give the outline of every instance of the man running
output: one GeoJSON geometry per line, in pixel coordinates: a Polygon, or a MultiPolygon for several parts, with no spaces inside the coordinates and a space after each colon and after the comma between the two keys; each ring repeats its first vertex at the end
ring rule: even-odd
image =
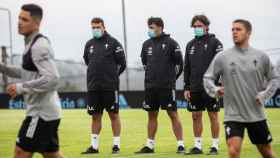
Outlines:
{"type": "Polygon", "coordinates": [[[60,121],[61,106],[57,91],[57,86],[59,79],[59,74],[54,62],[53,51],[49,41],[46,37],[39,33],[40,24],[43,16],[43,11],[40,6],[33,4],[26,4],[22,6],[20,14],[19,13],[18,30],[19,34],[24,35],[25,47],[23,58],[22,68],[0,64],[0,72],[1,72],[11,77],[22,79],[22,83],[11,84],[7,86],[7,93],[13,98],[19,95],[23,95],[27,107],[26,116],[20,128],[16,142],[15,153],[15,158],[31,158],[34,152],[38,152],[42,154],[44,158],[61,158],[63,157],[59,150],[58,128],[60,121]]]}
{"type": "Polygon", "coordinates": [[[216,56],[204,76],[204,86],[208,94],[213,97],[224,96],[224,119],[225,131],[228,149],[229,158],[239,158],[245,129],[247,129],[248,135],[251,141],[257,148],[263,158],[276,158],[271,146],[272,138],[267,122],[267,119],[264,112],[264,104],[265,100],[273,96],[278,86],[279,77],[273,69],[272,64],[267,54],[250,46],[249,44],[249,40],[252,33],[252,26],[250,22],[242,19],[238,19],[233,22],[232,31],[233,41],[235,45],[234,47],[216,55],[216,56]],[[223,86],[216,86],[213,81],[221,74],[223,86]]]}

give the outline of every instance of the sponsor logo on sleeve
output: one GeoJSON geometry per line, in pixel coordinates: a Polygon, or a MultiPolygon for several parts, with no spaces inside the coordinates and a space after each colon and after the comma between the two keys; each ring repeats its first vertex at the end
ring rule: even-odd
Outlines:
{"type": "Polygon", "coordinates": [[[189,52],[190,55],[193,55],[195,51],[195,47],[193,46],[192,46],[189,52]]]}
{"type": "Polygon", "coordinates": [[[217,50],[216,48],[216,52],[224,51],[223,50],[223,46],[222,45],[218,45],[217,50]]]}
{"type": "Polygon", "coordinates": [[[116,48],[115,54],[116,53],[118,53],[123,51],[123,48],[119,46],[116,48]]]}
{"type": "Polygon", "coordinates": [[[152,47],[148,47],[148,50],[147,55],[152,55],[153,51],[152,53],[152,47]]]}

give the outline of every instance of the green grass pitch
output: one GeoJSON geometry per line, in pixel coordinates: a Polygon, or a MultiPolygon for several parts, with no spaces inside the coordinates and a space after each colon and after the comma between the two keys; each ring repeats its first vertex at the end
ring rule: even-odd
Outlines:
{"type": "MultiPolygon", "coordinates": [[[[197,156],[188,156],[176,154],[176,141],[172,131],[169,119],[165,111],[160,111],[158,133],[157,131],[155,154],[145,155],[136,155],[133,153],[145,144],[147,132],[146,126],[147,122],[147,117],[146,112],[140,109],[130,109],[126,110],[121,110],[120,113],[122,125],[121,146],[121,150],[120,154],[114,155],[111,154],[112,136],[110,121],[106,113],[104,113],[103,124],[103,128],[101,132],[100,143],[100,153],[96,155],[81,156],[80,152],[86,149],[90,143],[90,119],[85,110],[63,110],[63,118],[61,123],[59,132],[60,140],[61,150],[67,158],[84,158],[91,157],[106,158],[110,157],[119,158],[144,158],[148,157],[160,158],[183,157],[197,157],[204,158],[208,157],[223,158],[227,158],[227,151],[225,141],[223,123],[222,125],[223,115],[223,111],[220,112],[221,127],[220,146],[220,154],[217,156],[209,156],[205,155],[197,156]]],[[[9,158],[13,157],[13,152],[17,133],[22,121],[24,117],[24,110],[0,110],[0,158],[9,158]]],[[[270,128],[274,139],[273,144],[274,151],[280,156],[280,109],[267,109],[266,112],[269,120],[270,128]]],[[[186,148],[192,147],[193,143],[192,125],[190,113],[184,109],[180,109],[179,112],[184,128],[184,137],[186,148]]],[[[262,156],[259,155],[255,146],[251,145],[247,135],[245,135],[241,156],[243,158],[259,158],[262,156]]],[[[206,153],[211,144],[211,136],[208,117],[207,113],[204,113],[203,118],[204,122],[203,143],[203,147],[204,153],[206,153]]],[[[42,157],[36,153],[34,157],[42,157]]]]}

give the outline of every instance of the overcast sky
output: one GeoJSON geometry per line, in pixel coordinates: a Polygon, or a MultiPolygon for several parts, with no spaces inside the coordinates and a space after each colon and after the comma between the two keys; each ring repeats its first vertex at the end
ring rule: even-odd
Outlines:
{"type": "MultiPolygon", "coordinates": [[[[183,51],[187,42],[193,38],[193,32],[190,26],[190,22],[193,15],[203,13],[211,19],[210,32],[215,33],[217,37],[221,40],[225,47],[228,48],[232,46],[231,33],[231,22],[237,18],[244,18],[250,20],[253,25],[253,35],[250,43],[255,47],[261,49],[280,48],[280,0],[190,0],[126,0],[127,25],[128,41],[128,61],[129,65],[135,65],[140,63],[139,55],[143,41],[147,39],[147,30],[146,21],[149,16],[158,16],[162,17],[165,23],[165,32],[170,33],[173,38],[178,41],[183,51]]],[[[68,59],[78,61],[82,60],[84,46],[87,40],[91,38],[90,21],[93,17],[102,17],[105,21],[106,27],[109,33],[116,37],[123,44],[121,0],[79,0],[81,1],[57,0],[0,0],[0,7],[10,8],[12,15],[13,44],[15,53],[22,53],[23,49],[23,37],[17,34],[17,28],[18,14],[22,4],[33,2],[42,6],[44,13],[44,18],[42,23],[41,32],[50,38],[55,51],[56,58],[61,59],[68,59]]],[[[0,46],[5,45],[9,45],[8,22],[7,14],[0,10],[0,46]]]]}

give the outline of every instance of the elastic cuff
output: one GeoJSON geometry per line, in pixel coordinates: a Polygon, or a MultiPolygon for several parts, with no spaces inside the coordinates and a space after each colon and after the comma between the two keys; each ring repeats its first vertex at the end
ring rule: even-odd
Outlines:
{"type": "Polygon", "coordinates": [[[267,98],[264,92],[259,92],[257,95],[257,96],[260,100],[261,104],[264,105],[265,103],[265,101],[267,98]]]}
{"type": "Polygon", "coordinates": [[[221,87],[219,86],[215,86],[210,88],[205,88],[206,93],[211,97],[214,98],[220,97],[218,93],[218,92],[221,87]]]}
{"type": "Polygon", "coordinates": [[[22,83],[16,83],[16,93],[19,95],[23,94],[24,90],[23,85],[22,83]]]}
{"type": "Polygon", "coordinates": [[[219,96],[218,92],[221,87],[220,86],[216,86],[215,85],[214,90],[216,97],[220,97],[219,96]]]}

